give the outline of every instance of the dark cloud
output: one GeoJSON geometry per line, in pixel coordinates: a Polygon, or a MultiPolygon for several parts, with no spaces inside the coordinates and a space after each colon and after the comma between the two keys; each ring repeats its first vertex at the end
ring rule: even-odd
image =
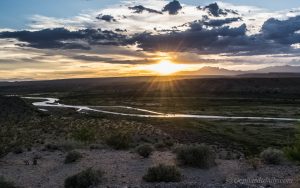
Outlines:
{"type": "MultiPolygon", "coordinates": [[[[23,46],[27,46],[37,48],[62,48],[67,46],[71,46],[71,48],[72,48],[78,45],[74,44],[75,43],[61,42],[63,41],[75,39],[83,39],[84,35],[80,32],[71,32],[65,29],[61,28],[56,28],[58,29],[47,29],[39,31],[32,32],[28,31],[5,32],[0,33],[0,38],[15,38],[22,42],[26,42],[29,44],[20,44],[23,46]]],[[[81,46],[77,48],[85,48],[82,44],[81,46]]]]}
{"type": "Polygon", "coordinates": [[[147,8],[141,5],[137,5],[139,6],[129,7],[129,9],[134,10],[134,13],[141,13],[145,11],[146,11],[150,13],[163,14],[161,13],[163,12],[159,11],[153,9],[147,8]]]}
{"type": "Polygon", "coordinates": [[[266,21],[263,25],[261,31],[263,34],[264,38],[268,39],[281,44],[292,45],[290,44],[300,43],[300,34],[296,32],[300,30],[300,16],[296,16],[296,17],[289,18],[288,20],[284,20],[282,21],[272,18],[266,21]]]}
{"type": "Polygon", "coordinates": [[[213,16],[218,17],[222,15],[224,16],[228,15],[228,13],[236,14],[236,15],[238,14],[237,11],[232,10],[228,9],[221,9],[217,3],[214,3],[210,4],[204,7],[196,7],[200,10],[203,10],[208,11],[209,14],[213,16]]]}
{"type": "Polygon", "coordinates": [[[113,16],[109,15],[104,15],[100,14],[100,15],[96,17],[97,19],[106,21],[107,22],[116,22],[116,20],[113,16]]]}
{"type": "Polygon", "coordinates": [[[223,26],[224,24],[228,24],[234,22],[239,21],[242,19],[240,18],[227,18],[225,19],[219,19],[206,21],[205,20],[204,25],[215,27],[223,26]]]}
{"type": "Polygon", "coordinates": [[[118,28],[114,30],[117,32],[127,32],[127,30],[125,29],[120,29],[118,28]]]}
{"type": "Polygon", "coordinates": [[[103,31],[99,29],[98,30],[92,29],[88,29],[76,31],[70,31],[66,29],[62,28],[58,28],[54,29],[48,29],[37,31],[24,31],[8,32],[4,32],[0,33],[0,38],[15,38],[22,42],[27,42],[18,45],[42,49],[51,49],[55,48],[68,49],[89,49],[93,45],[99,44],[104,45],[118,45],[124,36],[110,31],[103,31]]]}
{"type": "Polygon", "coordinates": [[[164,7],[162,11],[165,12],[169,12],[170,15],[174,15],[178,14],[178,11],[182,9],[182,7],[180,3],[176,0],[173,1],[169,3],[164,7]]]}
{"type": "Polygon", "coordinates": [[[195,49],[201,52],[210,53],[224,51],[223,47],[228,46],[234,43],[243,43],[239,40],[245,35],[246,30],[246,26],[242,25],[237,28],[233,28],[225,27],[210,29],[206,29],[200,24],[192,24],[189,30],[178,32],[174,32],[166,34],[154,35],[147,33],[143,33],[135,36],[130,40],[136,41],[141,48],[145,50],[156,51],[154,50],[169,51],[189,51],[195,49]]]}
{"type": "Polygon", "coordinates": [[[204,26],[214,27],[218,27],[222,26],[226,24],[228,24],[242,20],[242,18],[238,17],[231,18],[219,19],[209,19],[209,17],[207,16],[203,16],[202,20],[198,20],[181,25],[184,26],[190,26],[191,28],[195,27],[199,27],[202,28],[204,26]]]}
{"type": "Polygon", "coordinates": [[[246,34],[247,28],[245,24],[235,28],[232,28],[228,26],[221,26],[224,24],[239,20],[238,18],[234,18],[204,22],[200,21],[189,23],[189,29],[182,31],[176,31],[165,34],[160,34],[142,33],[136,35],[127,42],[132,43],[137,43],[140,48],[147,51],[188,51],[206,54],[212,53],[210,54],[227,53],[233,55],[247,55],[270,54],[295,53],[300,50],[293,49],[290,45],[296,43],[300,43],[300,34],[296,33],[296,31],[300,30],[300,16],[283,21],[272,19],[266,21],[262,28],[262,32],[258,34],[250,36],[246,34]],[[208,29],[207,25],[214,27],[208,29]]]}

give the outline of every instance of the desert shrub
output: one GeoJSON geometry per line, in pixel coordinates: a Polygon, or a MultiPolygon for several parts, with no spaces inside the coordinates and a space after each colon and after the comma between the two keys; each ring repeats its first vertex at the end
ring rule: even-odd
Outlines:
{"type": "Polygon", "coordinates": [[[46,144],[44,150],[53,152],[58,150],[63,151],[71,151],[75,149],[81,148],[83,146],[82,142],[81,142],[74,140],[57,140],[59,141],[54,141],[56,142],[46,144]]]}
{"type": "Polygon", "coordinates": [[[97,170],[97,171],[90,168],[88,169],[83,171],[79,173],[69,177],[65,180],[64,185],[65,188],[87,188],[91,187],[96,186],[100,183],[101,183],[103,174],[100,170],[97,170]]]}
{"type": "Polygon", "coordinates": [[[298,126],[297,129],[295,137],[295,141],[294,142],[291,146],[284,148],[284,150],[283,150],[287,158],[293,161],[295,161],[300,162],[300,126],[298,126]]]}
{"type": "Polygon", "coordinates": [[[15,184],[6,180],[2,177],[0,177],[0,188],[16,188],[16,186],[14,185],[15,184]]]}
{"type": "Polygon", "coordinates": [[[58,145],[53,143],[48,143],[50,144],[46,144],[44,150],[50,151],[51,152],[55,152],[53,151],[59,150],[59,149],[58,145]]]}
{"type": "Polygon", "coordinates": [[[295,161],[300,162],[300,144],[298,145],[297,145],[289,147],[284,148],[284,152],[287,158],[293,161],[295,161]]]}
{"type": "Polygon", "coordinates": [[[132,139],[130,135],[129,134],[117,132],[112,134],[106,138],[106,144],[112,147],[113,148],[118,150],[123,149],[127,149],[129,148],[132,141],[132,139]]]}
{"type": "Polygon", "coordinates": [[[67,139],[69,140],[61,140],[57,141],[57,146],[58,146],[60,150],[65,151],[71,151],[75,149],[82,148],[83,146],[82,142],[77,141],[72,139],[67,139]]]}
{"type": "Polygon", "coordinates": [[[20,154],[23,153],[23,149],[21,147],[17,147],[12,151],[16,154],[20,154]]]}
{"type": "Polygon", "coordinates": [[[161,141],[156,143],[155,142],[154,146],[156,149],[161,150],[162,150],[167,147],[165,143],[161,141]]]}
{"type": "Polygon", "coordinates": [[[254,170],[256,170],[261,167],[262,163],[261,165],[261,160],[258,158],[252,158],[248,160],[248,162],[254,170]]]}
{"type": "Polygon", "coordinates": [[[170,147],[174,146],[174,140],[172,139],[168,139],[164,140],[165,145],[168,147],[170,147]]]}
{"type": "Polygon", "coordinates": [[[203,144],[202,145],[198,145],[182,146],[176,149],[177,157],[178,160],[184,165],[201,168],[208,168],[214,165],[215,165],[215,155],[213,151],[207,146],[203,144]]]}
{"type": "Polygon", "coordinates": [[[260,156],[262,160],[265,164],[272,164],[277,165],[282,163],[284,159],[284,154],[281,150],[270,148],[267,149],[261,152],[260,156]]]}
{"type": "Polygon", "coordinates": [[[75,140],[87,143],[89,143],[93,141],[95,141],[96,137],[96,134],[94,130],[90,128],[83,127],[83,128],[78,129],[73,132],[72,135],[72,136],[75,140]]]}
{"type": "Polygon", "coordinates": [[[76,162],[82,158],[82,156],[79,152],[75,151],[70,151],[72,152],[69,152],[66,156],[64,163],[67,164],[76,162]]]}
{"type": "Polygon", "coordinates": [[[146,175],[142,178],[146,181],[149,182],[177,182],[181,181],[181,174],[177,167],[173,166],[169,166],[161,164],[157,166],[149,168],[146,175]]]}
{"type": "Polygon", "coordinates": [[[91,146],[90,144],[90,148],[89,146],[90,150],[94,150],[105,149],[108,147],[102,144],[92,144],[91,146]]]}
{"type": "Polygon", "coordinates": [[[3,146],[2,147],[0,143],[0,158],[1,158],[6,154],[5,149],[3,146]]]}
{"type": "Polygon", "coordinates": [[[171,139],[165,139],[167,140],[160,141],[154,144],[154,147],[159,150],[164,150],[164,149],[172,147],[174,145],[174,141],[171,139]]]}
{"type": "Polygon", "coordinates": [[[139,155],[145,158],[148,158],[151,154],[153,151],[153,149],[151,145],[149,144],[144,144],[139,146],[138,146],[136,150],[139,155]]]}

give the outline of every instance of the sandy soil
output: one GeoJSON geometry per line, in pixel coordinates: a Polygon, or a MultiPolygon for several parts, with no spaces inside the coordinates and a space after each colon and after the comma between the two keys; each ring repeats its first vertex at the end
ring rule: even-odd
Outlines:
{"type": "Polygon", "coordinates": [[[252,169],[245,161],[233,160],[218,160],[216,167],[206,170],[184,167],[179,167],[184,177],[181,183],[169,183],[149,184],[142,181],[142,177],[146,172],[149,167],[154,166],[161,163],[166,164],[176,164],[175,155],[169,151],[161,152],[156,151],[150,158],[145,159],[133,152],[127,151],[118,151],[106,149],[100,150],[76,150],[83,154],[83,158],[79,162],[72,164],[64,164],[64,160],[66,153],[60,151],[50,152],[36,149],[29,152],[18,154],[11,153],[0,160],[0,175],[16,183],[16,185],[28,188],[50,188],[63,187],[64,181],[67,177],[77,173],[90,167],[104,171],[104,181],[99,187],[177,187],[242,187],[236,181],[247,181],[247,179],[256,179],[261,178],[266,181],[273,178],[290,180],[293,181],[285,184],[278,183],[274,184],[268,182],[260,184],[247,183],[247,187],[300,187],[297,181],[300,180],[300,167],[293,165],[264,166],[256,170],[252,169]],[[32,164],[33,157],[39,157],[37,166],[32,164]]]}

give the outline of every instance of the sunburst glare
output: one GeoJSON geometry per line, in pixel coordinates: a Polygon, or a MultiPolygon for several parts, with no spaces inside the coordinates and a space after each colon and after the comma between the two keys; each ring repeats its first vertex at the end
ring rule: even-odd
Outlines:
{"type": "Polygon", "coordinates": [[[163,60],[156,64],[148,65],[142,67],[143,70],[152,71],[160,75],[168,75],[173,74],[180,71],[184,70],[186,67],[186,65],[181,64],[177,64],[172,62],[168,60],[163,60]]]}

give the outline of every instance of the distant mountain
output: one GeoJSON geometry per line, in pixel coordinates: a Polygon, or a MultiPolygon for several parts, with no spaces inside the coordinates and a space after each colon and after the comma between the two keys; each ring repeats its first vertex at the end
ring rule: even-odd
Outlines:
{"type": "Polygon", "coordinates": [[[225,68],[214,67],[206,66],[198,70],[194,71],[182,71],[177,73],[178,75],[182,75],[201,76],[233,76],[242,75],[247,74],[245,75],[258,74],[278,73],[300,73],[300,66],[295,66],[285,65],[283,66],[273,66],[255,70],[251,71],[240,71],[224,69],[225,68]]]}
{"type": "Polygon", "coordinates": [[[237,77],[250,78],[300,78],[300,73],[249,73],[247,74],[243,74],[237,75],[237,77]]]}
{"type": "Polygon", "coordinates": [[[243,71],[239,71],[224,69],[225,68],[214,67],[206,66],[198,70],[194,71],[183,71],[176,73],[179,75],[190,75],[197,76],[195,75],[202,76],[222,76],[220,75],[227,76],[232,76],[241,74],[245,73],[243,71]]]}
{"type": "Polygon", "coordinates": [[[273,66],[260,69],[253,71],[250,72],[257,73],[300,73],[300,66],[295,66],[286,65],[282,66],[273,66]]]}

